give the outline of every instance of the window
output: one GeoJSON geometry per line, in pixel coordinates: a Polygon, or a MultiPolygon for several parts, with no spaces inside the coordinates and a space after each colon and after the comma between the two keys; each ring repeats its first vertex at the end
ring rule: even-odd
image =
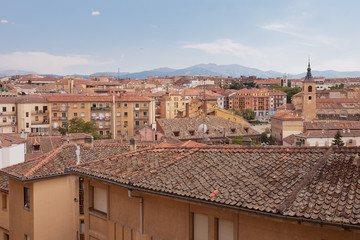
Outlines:
{"type": "Polygon", "coordinates": [[[117,121],[117,126],[121,126],[121,121],[117,121]]]}
{"type": "Polygon", "coordinates": [[[110,103],[107,103],[105,104],[107,109],[108,108],[110,107],[110,103]]]}
{"type": "Polygon", "coordinates": [[[308,92],[312,92],[312,86],[308,86],[308,92]]]}
{"type": "Polygon", "coordinates": [[[53,113],[53,117],[57,117],[57,113],[53,113]]]}
{"type": "Polygon", "coordinates": [[[38,144],[34,145],[33,146],[33,150],[35,151],[39,151],[40,149],[40,145],[38,144]]]}
{"type": "Polygon", "coordinates": [[[4,234],[4,240],[9,240],[10,238],[9,239],[9,234],[5,233],[4,234]]]}
{"type": "Polygon", "coordinates": [[[99,122],[99,128],[103,128],[103,122],[99,122]]]}
{"type": "Polygon", "coordinates": [[[143,107],[147,107],[147,103],[143,103],[143,107]]]}
{"type": "Polygon", "coordinates": [[[96,108],[96,103],[92,103],[92,107],[96,108]]]}
{"type": "Polygon", "coordinates": [[[2,110],[4,112],[6,112],[7,108],[5,107],[3,107],[2,110]]]}
{"type": "Polygon", "coordinates": [[[38,106],[35,106],[35,111],[38,111],[39,110],[38,106]]]}
{"type": "Polygon", "coordinates": [[[139,108],[139,103],[135,103],[135,108],[139,108]]]}
{"type": "Polygon", "coordinates": [[[35,116],[35,121],[38,121],[39,119],[39,117],[37,116],[35,116]]]}
{"type": "Polygon", "coordinates": [[[143,124],[145,126],[147,126],[147,121],[144,121],[143,124]]]}
{"type": "Polygon", "coordinates": [[[99,103],[99,109],[102,109],[103,108],[103,104],[101,103],[99,103]]]}
{"type": "Polygon", "coordinates": [[[117,112],[117,117],[120,117],[121,116],[121,112],[117,112]]]}
{"type": "Polygon", "coordinates": [[[7,210],[7,195],[6,194],[2,194],[2,208],[3,210],[7,210]]]}
{"type": "Polygon", "coordinates": [[[121,130],[117,130],[117,135],[121,135],[121,130]]]}
{"type": "Polygon", "coordinates": [[[15,111],[15,107],[12,107],[12,111],[14,112],[15,111]]]}
{"type": "Polygon", "coordinates": [[[218,231],[218,240],[233,240],[234,238],[234,226],[233,222],[227,220],[221,219],[217,219],[218,231]]]}
{"type": "Polygon", "coordinates": [[[85,234],[84,236],[85,231],[85,227],[84,220],[80,220],[80,240],[86,239],[85,238],[85,234]]]}
{"type": "Polygon", "coordinates": [[[30,189],[26,187],[25,186],[23,190],[24,192],[24,207],[28,209],[30,208],[30,189]]]}
{"type": "Polygon", "coordinates": [[[29,128],[29,123],[26,123],[26,128],[29,128]]]}
{"type": "Polygon", "coordinates": [[[128,121],[124,121],[124,127],[127,127],[128,125],[128,121]]]}
{"type": "Polygon", "coordinates": [[[117,108],[120,108],[121,107],[121,103],[117,103],[117,108]]]}
{"type": "Polygon", "coordinates": [[[103,135],[103,131],[99,131],[99,134],[102,135],[103,135]]]}
{"type": "Polygon", "coordinates": [[[84,179],[80,177],[79,180],[79,212],[80,214],[84,214],[84,179]]]}
{"type": "Polygon", "coordinates": [[[180,133],[179,131],[174,131],[173,133],[175,137],[178,137],[180,133]]]}
{"type": "Polygon", "coordinates": [[[81,108],[85,108],[85,104],[83,103],[81,103],[81,108]]]}
{"type": "Polygon", "coordinates": [[[310,96],[307,98],[310,100],[313,98],[310,96]]]}
{"type": "Polygon", "coordinates": [[[353,142],[353,140],[351,139],[349,139],[349,144],[352,144],[353,142]]]}
{"type": "Polygon", "coordinates": [[[208,216],[202,214],[198,214],[194,213],[193,216],[193,239],[200,240],[208,240],[208,216]]]}
{"type": "Polygon", "coordinates": [[[139,112],[135,112],[135,118],[139,118],[139,112]]]}
{"type": "Polygon", "coordinates": [[[26,112],[26,117],[29,117],[29,112],[26,112]]]}
{"type": "Polygon", "coordinates": [[[128,117],[128,112],[124,112],[124,117],[128,117]]]}
{"type": "Polygon", "coordinates": [[[128,106],[128,104],[126,103],[124,103],[124,108],[127,108],[128,106]]]}
{"type": "Polygon", "coordinates": [[[24,238],[26,240],[30,240],[30,236],[26,234],[25,233],[24,238]]]}
{"type": "Polygon", "coordinates": [[[90,186],[90,201],[90,210],[94,210],[102,213],[107,214],[107,189],[93,186],[90,186]]]}
{"type": "Polygon", "coordinates": [[[144,117],[147,116],[147,112],[143,112],[143,115],[144,117]]]}
{"type": "Polygon", "coordinates": [[[77,108],[77,103],[74,103],[73,106],[73,108],[77,108]]]}
{"type": "Polygon", "coordinates": [[[73,113],[73,116],[76,117],[77,117],[77,113],[73,113]]]}
{"type": "Polygon", "coordinates": [[[3,119],[3,123],[6,123],[7,122],[7,118],[5,116],[3,119]]]}
{"type": "Polygon", "coordinates": [[[110,131],[107,130],[106,133],[107,137],[108,136],[110,135],[110,131]]]}
{"type": "Polygon", "coordinates": [[[55,102],[53,105],[53,108],[57,108],[57,104],[55,102]]]}
{"type": "Polygon", "coordinates": [[[139,121],[135,121],[135,127],[138,128],[139,128],[139,124],[140,126],[139,121]]]}
{"type": "Polygon", "coordinates": [[[83,112],[81,112],[81,117],[85,117],[85,113],[83,112]]]}
{"type": "Polygon", "coordinates": [[[105,126],[110,126],[110,122],[108,121],[106,121],[105,124],[105,126]]]}

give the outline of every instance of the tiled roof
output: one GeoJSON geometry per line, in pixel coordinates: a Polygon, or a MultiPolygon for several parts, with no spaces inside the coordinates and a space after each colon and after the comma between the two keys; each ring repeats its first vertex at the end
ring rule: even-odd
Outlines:
{"type": "Polygon", "coordinates": [[[0,191],[3,192],[8,193],[8,178],[6,176],[0,175],[0,191]]]}
{"type": "MultiPolygon", "coordinates": [[[[1,169],[0,173],[23,180],[27,180],[45,177],[49,177],[61,174],[65,174],[65,168],[70,166],[76,164],[77,160],[76,151],[76,144],[66,144],[52,151],[33,159],[1,169]]],[[[118,155],[130,151],[129,143],[118,144],[110,144],[94,143],[94,147],[88,147],[82,144],[80,150],[80,162],[82,163],[90,161],[118,155]]],[[[152,146],[148,144],[138,144],[136,148],[140,149],[152,146]]]]}
{"type": "MultiPolygon", "coordinates": [[[[113,96],[105,95],[80,95],[68,94],[64,94],[62,95],[42,95],[45,97],[51,102],[104,102],[112,102],[113,100],[113,96]]],[[[146,97],[141,96],[134,94],[125,94],[120,96],[115,96],[115,101],[118,102],[124,101],[129,102],[134,102],[138,101],[140,102],[147,101],[145,102],[151,101],[151,99],[146,97]]]]}
{"type": "Polygon", "coordinates": [[[9,134],[0,134],[0,148],[7,147],[8,147],[14,144],[18,144],[25,143],[25,139],[19,137],[13,136],[9,134]]]}
{"type": "Polygon", "coordinates": [[[165,135],[170,136],[176,137],[180,139],[196,139],[203,138],[203,133],[199,129],[200,124],[206,124],[208,131],[207,136],[211,138],[220,137],[231,137],[245,135],[255,135],[260,134],[251,128],[247,127],[248,131],[247,133],[242,124],[233,122],[220,117],[214,116],[207,116],[205,119],[201,118],[185,118],[163,119],[157,119],[157,121],[163,131],[165,135]],[[175,136],[175,132],[179,132],[179,136],[175,136]],[[193,134],[189,133],[193,131],[193,134]]]}
{"type": "Polygon", "coordinates": [[[357,156],[360,152],[360,148],[302,148],[256,147],[210,146],[212,147],[172,148],[165,148],[159,147],[86,163],[71,167],[71,172],[101,179],[133,188],[158,194],[170,195],[174,197],[190,199],[242,210],[251,210],[260,213],[271,213],[279,216],[300,217],[304,220],[308,219],[341,224],[360,224],[360,161],[357,156]]]}
{"type": "Polygon", "coordinates": [[[284,112],[280,112],[282,113],[278,113],[271,116],[271,118],[277,119],[280,120],[297,121],[302,121],[303,119],[301,117],[294,115],[290,113],[284,112]]]}
{"type": "Polygon", "coordinates": [[[313,121],[311,122],[304,122],[304,127],[307,129],[311,129],[316,130],[316,129],[320,130],[325,129],[325,130],[330,129],[354,129],[360,130],[360,122],[358,121],[313,121]]]}

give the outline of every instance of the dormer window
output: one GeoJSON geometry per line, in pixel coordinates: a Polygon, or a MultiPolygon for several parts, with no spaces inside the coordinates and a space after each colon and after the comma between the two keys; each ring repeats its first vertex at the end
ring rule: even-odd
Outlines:
{"type": "Polygon", "coordinates": [[[178,137],[180,133],[179,131],[174,131],[173,133],[175,137],[178,137]]]}
{"type": "Polygon", "coordinates": [[[33,151],[40,151],[40,145],[39,144],[35,144],[34,146],[33,144],[33,151]]]}
{"type": "Polygon", "coordinates": [[[231,132],[234,133],[236,132],[236,129],[235,128],[231,128],[231,132]]]}
{"type": "Polygon", "coordinates": [[[189,130],[189,134],[192,136],[196,135],[195,134],[195,131],[193,130],[189,130]]]}

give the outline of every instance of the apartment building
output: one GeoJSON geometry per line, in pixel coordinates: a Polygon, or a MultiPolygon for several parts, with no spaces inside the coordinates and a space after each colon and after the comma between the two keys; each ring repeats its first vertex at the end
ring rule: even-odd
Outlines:
{"type": "Polygon", "coordinates": [[[0,98],[0,105],[1,103],[0,111],[0,133],[16,133],[25,132],[30,133],[49,134],[50,125],[49,124],[49,115],[48,102],[45,98],[38,96],[28,96],[24,97],[8,97],[0,98]]]}
{"type": "Polygon", "coordinates": [[[184,112],[185,114],[187,100],[186,100],[182,94],[178,93],[169,93],[171,94],[166,94],[161,97],[160,102],[160,118],[172,119],[178,116],[179,111],[181,115],[182,116],[184,112]]]}
{"type": "Polygon", "coordinates": [[[276,90],[262,89],[252,88],[254,89],[242,89],[229,95],[229,108],[233,110],[240,109],[252,109],[256,115],[255,119],[262,121],[268,121],[271,115],[276,113],[278,107],[286,103],[286,98],[287,94],[281,91],[276,90]]]}
{"type": "Polygon", "coordinates": [[[52,95],[46,96],[50,104],[51,116],[51,132],[56,134],[60,126],[63,126],[64,123],[69,120],[76,117],[81,118],[85,121],[95,121],[98,129],[98,133],[103,136],[115,139],[126,139],[129,137],[134,135],[136,129],[155,123],[155,105],[153,100],[149,98],[131,94],[126,95],[116,96],[91,95],[89,96],[81,95],[52,95]]]}

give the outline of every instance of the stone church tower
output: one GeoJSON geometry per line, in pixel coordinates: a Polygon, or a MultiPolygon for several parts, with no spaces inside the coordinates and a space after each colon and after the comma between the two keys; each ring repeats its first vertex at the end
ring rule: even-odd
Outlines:
{"type": "Polygon", "coordinates": [[[307,74],[303,82],[303,105],[302,110],[304,121],[311,121],[315,119],[316,117],[316,83],[313,79],[311,72],[310,63],[310,61],[309,61],[307,70],[307,74]]]}

